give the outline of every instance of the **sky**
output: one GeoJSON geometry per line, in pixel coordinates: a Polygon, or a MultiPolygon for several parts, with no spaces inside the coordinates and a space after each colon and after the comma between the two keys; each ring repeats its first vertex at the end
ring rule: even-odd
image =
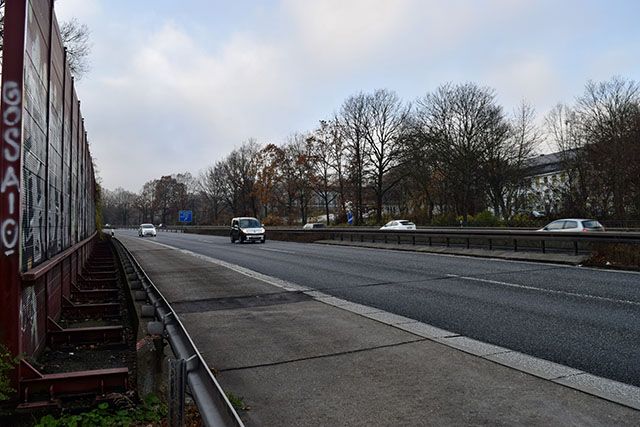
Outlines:
{"type": "Polygon", "coordinates": [[[291,134],[313,130],[321,119],[330,118],[350,95],[382,88],[396,91],[403,100],[411,103],[445,83],[472,82],[495,89],[498,103],[509,113],[524,99],[535,107],[539,124],[550,109],[559,102],[570,103],[583,93],[586,81],[605,81],[616,75],[640,82],[640,2],[634,0],[241,0],[58,0],[55,7],[59,21],[76,18],[90,27],[92,48],[89,71],[76,86],[93,155],[103,187],[112,190],[119,187],[138,193],[145,182],[171,174],[189,172],[195,176],[252,137],[261,143],[283,144],[291,134]]]}

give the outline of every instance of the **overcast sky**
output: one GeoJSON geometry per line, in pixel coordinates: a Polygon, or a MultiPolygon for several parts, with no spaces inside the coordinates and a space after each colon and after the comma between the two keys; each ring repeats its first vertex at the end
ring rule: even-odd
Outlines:
{"type": "Polygon", "coordinates": [[[166,175],[188,171],[195,175],[249,138],[281,144],[291,133],[312,130],[320,119],[329,118],[350,94],[382,88],[394,90],[409,102],[447,82],[461,83],[470,81],[496,89],[501,105],[509,112],[524,98],[534,105],[540,118],[557,102],[573,102],[588,80],[603,81],[615,75],[640,81],[640,2],[636,0],[287,0],[276,1],[154,0],[58,0],[55,5],[59,21],[75,17],[90,27],[92,44],[91,70],[77,86],[93,155],[105,188],[123,187],[137,193],[145,182],[166,175]]]}

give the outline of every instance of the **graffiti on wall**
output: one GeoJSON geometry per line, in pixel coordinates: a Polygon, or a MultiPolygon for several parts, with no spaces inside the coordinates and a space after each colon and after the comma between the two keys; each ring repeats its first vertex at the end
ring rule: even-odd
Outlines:
{"type": "Polygon", "coordinates": [[[8,208],[8,216],[1,221],[0,228],[0,236],[2,243],[2,249],[5,256],[9,256],[15,253],[18,240],[18,229],[20,185],[19,172],[11,163],[19,162],[20,158],[21,138],[21,131],[20,127],[22,115],[22,90],[16,81],[7,81],[2,89],[2,98],[6,105],[2,118],[4,131],[2,136],[5,148],[2,153],[3,160],[8,163],[0,185],[0,193],[8,208]]]}

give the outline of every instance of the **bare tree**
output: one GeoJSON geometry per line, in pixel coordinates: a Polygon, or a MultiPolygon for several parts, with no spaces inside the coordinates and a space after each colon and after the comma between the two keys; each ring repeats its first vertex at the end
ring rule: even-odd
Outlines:
{"type": "Polygon", "coordinates": [[[416,122],[423,136],[431,142],[436,162],[449,187],[448,191],[453,201],[456,214],[464,216],[465,223],[469,214],[474,214],[485,206],[486,175],[483,161],[487,156],[487,152],[502,144],[508,137],[508,125],[501,107],[496,104],[494,90],[484,87],[480,87],[472,83],[460,85],[445,84],[417,101],[416,122]]]}
{"type": "Polygon", "coordinates": [[[262,205],[264,217],[268,217],[271,209],[282,201],[280,188],[282,184],[282,167],[284,160],[285,153],[282,149],[274,144],[267,144],[259,153],[257,161],[257,166],[256,193],[262,205]]]}
{"type": "Polygon", "coordinates": [[[632,202],[633,196],[630,192],[631,188],[637,187],[639,177],[635,174],[640,146],[640,130],[637,126],[640,109],[640,85],[635,81],[614,77],[608,81],[598,83],[588,82],[584,93],[577,101],[576,114],[585,143],[591,168],[600,172],[597,177],[602,179],[602,186],[608,188],[612,193],[613,213],[617,219],[625,219],[627,215],[627,208],[632,202]]]}
{"type": "Polygon", "coordinates": [[[367,98],[365,94],[360,93],[349,97],[343,104],[339,116],[339,120],[347,154],[349,178],[354,189],[355,197],[355,222],[357,226],[363,222],[364,195],[365,177],[368,165],[368,146],[365,138],[367,114],[367,98]]]}
{"type": "Polygon", "coordinates": [[[587,208],[590,191],[588,183],[589,178],[587,153],[585,149],[585,141],[574,109],[564,104],[558,104],[546,115],[545,124],[549,140],[553,149],[558,151],[563,169],[566,175],[566,180],[561,191],[561,209],[569,215],[578,216],[588,216],[587,208]]]}
{"type": "Polygon", "coordinates": [[[254,139],[249,139],[237,149],[233,150],[221,165],[225,183],[225,197],[234,215],[247,215],[258,216],[260,208],[258,198],[256,192],[257,160],[260,147],[254,139]]]}
{"type": "Polygon", "coordinates": [[[405,175],[401,173],[392,173],[402,166],[403,138],[410,112],[410,106],[403,103],[399,98],[396,93],[388,90],[381,89],[366,97],[366,119],[363,123],[364,127],[364,138],[367,144],[367,150],[368,164],[372,167],[369,175],[376,201],[376,220],[379,224],[382,219],[382,207],[385,194],[395,186],[405,175]]]}
{"type": "Polygon", "coordinates": [[[542,133],[535,124],[535,109],[524,101],[515,109],[513,117],[506,128],[501,127],[499,131],[506,130],[507,138],[498,137],[490,139],[493,143],[488,145],[485,154],[484,164],[489,192],[489,196],[493,205],[494,213],[508,219],[514,212],[514,208],[520,188],[523,184],[526,162],[533,154],[542,140],[542,133]]]}
{"type": "Polygon", "coordinates": [[[213,223],[217,225],[220,221],[220,214],[223,209],[226,194],[225,191],[225,179],[222,162],[218,161],[213,165],[208,167],[199,177],[198,184],[201,192],[207,201],[207,205],[210,209],[206,210],[211,213],[211,218],[213,223]]]}
{"type": "Polygon", "coordinates": [[[329,122],[321,120],[319,127],[309,139],[311,145],[312,159],[312,166],[316,176],[315,183],[313,190],[323,201],[327,225],[331,224],[330,217],[330,205],[336,198],[338,194],[335,190],[335,183],[333,161],[333,148],[335,143],[334,139],[336,136],[335,126],[329,122]]]}
{"type": "Polygon", "coordinates": [[[80,80],[90,69],[89,60],[89,55],[91,51],[90,35],[90,31],[87,25],[81,23],[74,18],[69,21],[63,22],[60,27],[60,31],[63,44],[67,52],[67,58],[71,74],[75,77],[76,80],[80,80]]]}

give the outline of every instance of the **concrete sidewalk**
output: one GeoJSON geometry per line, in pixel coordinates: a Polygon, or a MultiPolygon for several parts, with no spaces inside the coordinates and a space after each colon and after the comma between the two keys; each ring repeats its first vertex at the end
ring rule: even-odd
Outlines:
{"type": "Polygon", "coordinates": [[[220,263],[136,238],[118,237],[133,254],[176,311],[225,390],[241,397],[249,409],[240,413],[246,424],[263,426],[408,425],[640,425],[640,412],[558,384],[580,375],[577,371],[551,364],[532,367],[535,376],[504,366],[509,350],[480,343],[369,307],[351,304],[314,291],[286,290],[276,281],[249,276],[220,263]]]}

